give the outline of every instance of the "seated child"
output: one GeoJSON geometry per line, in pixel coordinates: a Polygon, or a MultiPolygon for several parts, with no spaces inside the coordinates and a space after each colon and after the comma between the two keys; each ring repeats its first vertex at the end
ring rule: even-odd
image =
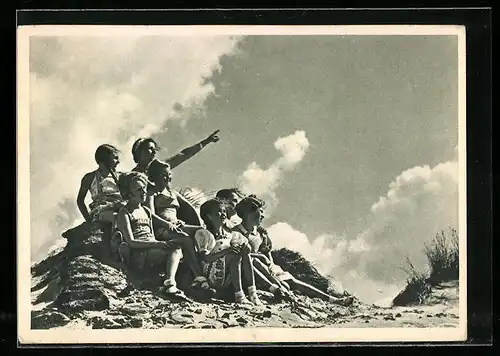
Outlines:
{"type": "Polygon", "coordinates": [[[95,156],[95,160],[98,165],[96,170],[85,174],[82,179],[77,198],[77,205],[81,213],[87,222],[93,221],[110,222],[114,222],[114,214],[122,207],[124,203],[118,188],[118,179],[121,173],[116,171],[116,168],[119,163],[119,150],[114,146],[107,144],[103,144],[96,149],[95,156]],[[92,201],[89,206],[90,212],[85,203],[85,198],[90,191],[92,201]]]}
{"type": "MultiPolygon", "coordinates": [[[[130,248],[131,256],[131,261],[138,269],[163,263],[166,267],[166,278],[164,282],[165,288],[164,292],[171,295],[183,296],[182,292],[177,288],[175,277],[178,265],[172,257],[175,252],[181,249],[189,266],[195,277],[198,277],[205,281],[195,255],[193,241],[183,236],[171,236],[163,241],[156,240],[153,224],[160,226],[167,225],[165,221],[151,212],[149,208],[143,206],[147,196],[148,179],[146,175],[138,172],[131,172],[120,177],[119,184],[120,190],[126,202],[125,206],[120,209],[117,219],[118,230],[122,233],[123,239],[130,248]]],[[[208,283],[197,285],[210,292],[208,283]]]]}
{"type": "Polygon", "coordinates": [[[270,291],[275,290],[279,290],[286,295],[291,290],[297,290],[308,296],[313,297],[320,298],[328,302],[345,306],[349,306],[353,301],[352,296],[342,295],[332,296],[322,291],[311,285],[299,280],[274,263],[271,252],[272,250],[272,244],[267,232],[260,225],[263,219],[263,210],[265,206],[265,202],[253,195],[249,195],[240,201],[236,206],[236,211],[242,220],[242,223],[233,229],[239,232],[245,236],[248,240],[251,248],[251,254],[256,274],[268,286],[270,291]]]}
{"type": "Polygon", "coordinates": [[[206,225],[207,229],[199,229],[195,234],[195,243],[202,262],[204,275],[212,286],[219,290],[232,286],[234,291],[235,302],[239,304],[258,305],[262,305],[256,291],[254,274],[251,259],[249,255],[250,249],[246,240],[240,233],[230,232],[222,228],[225,217],[223,209],[223,202],[217,199],[211,199],[201,205],[200,214],[206,225]],[[247,284],[248,299],[243,290],[242,277],[247,284]]]}
{"type": "Polygon", "coordinates": [[[169,164],[155,159],[150,164],[148,170],[148,177],[153,184],[149,192],[148,200],[147,204],[152,211],[168,223],[154,228],[161,240],[169,235],[175,235],[194,236],[195,231],[201,228],[202,226],[189,225],[177,217],[177,212],[180,207],[179,199],[181,198],[178,193],[171,188],[172,174],[169,164]]]}

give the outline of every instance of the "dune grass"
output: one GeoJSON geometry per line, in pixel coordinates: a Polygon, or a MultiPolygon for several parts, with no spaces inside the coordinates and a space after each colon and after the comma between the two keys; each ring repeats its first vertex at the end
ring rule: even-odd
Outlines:
{"type": "Polygon", "coordinates": [[[428,273],[421,272],[416,269],[410,259],[406,257],[406,267],[402,267],[407,276],[406,285],[405,289],[396,296],[393,301],[393,305],[403,305],[422,304],[431,293],[432,287],[448,281],[458,280],[459,276],[459,238],[456,229],[450,228],[448,233],[442,230],[428,243],[424,244],[424,252],[427,258],[429,269],[428,273]]]}
{"type": "Polygon", "coordinates": [[[430,244],[426,244],[424,250],[427,257],[430,269],[429,277],[427,280],[429,284],[434,285],[444,282],[459,279],[459,240],[457,231],[455,229],[451,229],[448,235],[443,231],[442,231],[436,235],[430,244]]]}

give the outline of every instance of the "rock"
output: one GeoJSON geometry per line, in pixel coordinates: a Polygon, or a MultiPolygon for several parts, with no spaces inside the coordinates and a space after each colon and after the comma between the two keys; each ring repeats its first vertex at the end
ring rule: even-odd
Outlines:
{"type": "Polygon", "coordinates": [[[236,320],[239,324],[245,325],[249,322],[248,321],[246,318],[242,317],[238,317],[236,320]]]}
{"type": "Polygon", "coordinates": [[[223,314],[222,313],[221,318],[229,318],[231,314],[227,312],[223,314]]]}
{"type": "Polygon", "coordinates": [[[31,329],[48,329],[53,327],[64,326],[72,320],[69,317],[59,312],[53,311],[43,311],[39,312],[31,312],[31,329]]]}
{"type": "Polygon", "coordinates": [[[191,323],[193,320],[193,319],[192,315],[186,314],[180,314],[182,313],[178,311],[176,312],[171,312],[169,316],[172,321],[174,321],[174,323],[183,324],[191,323]]]}
{"type": "Polygon", "coordinates": [[[149,308],[139,303],[132,303],[130,304],[126,304],[120,308],[120,312],[127,315],[134,316],[142,314],[147,313],[149,312],[149,308]]]}
{"type": "Polygon", "coordinates": [[[70,312],[86,311],[101,311],[109,308],[110,304],[109,299],[103,290],[99,289],[77,290],[72,290],[70,288],[59,295],[56,301],[57,305],[63,310],[70,312]]]}
{"type": "Polygon", "coordinates": [[[367,323],[371,322],[368,320],[363,321],[366,323],[367,323]]]}
{"type": "Polygon", "coordinates": [[[383,317],[385,318],[382,319],[387,320],[394,321],[395,319],[393,315],[391,314],[389,314],[383,317]]]}
{"type": "Polygon", "coordinates": [[[52,280],[46,285],[45,290],[42,291],[38,296],[35,301],[35,303],[45,302],[49,302],[54,301],[61,292],[63,288],[60,277],[56,277],[56,278],[52,280]]]}
{"type": "Polygon", "coordinates": [[[106,317],[96,316],[91,319],[91,323],[92,329],[118,329],[125,328],[126,326],[116,321],[111,318],[106,317]]]}
{"type": "Polygon", "coordinates": [[[202,314],[203,312],[203,310],[199,308],[195,310],[194,309],[194,313],[198,314],[202,314]]]}
{"type": "Polygon", "coordinates": [[[401,317],[402,316],[401,313],[398,313],[394,316],[397,318],[401,317]]]}
{"type": "Polygon", "coordinates": [[[130,326],[134,328],[141,328],[143,325],[143,319],[137,318],[131,318],[129,322],[130,326]]]}
{"type": "Polygon", "coordinates": [[[228,319],[223,319],[225,320],[220,320],[218,321],[222,324],[223,328],[236,327],[240,326],[240,325],[236,320],[228,319]]]}
{"type": "Polygon", "coordinates": [[[86,255],[76,257],[68,262],[64,273],[61,274],[61,282],[64,286],[61,292],[54,303],[63,310],[74,312],[85,310],[90,311],[96,311],[108,309],[110,306],[110,298],[117,296],[117,293],[127,288],[128,284],[125,276],[121,271],[105,265],[91,256],[86,255]]]}
{"type": "Polygon", "coordinates": [[[272,312],[268,310],[265,310],[262,314],[262,316],[266,318],[270,318],[272,316],[272,312]]]}
{"type": "Polygon", "coordinates": [[[216,329],[217,327],[215,325],[211,324],[204,324],[200,327],[203,329],[216,329]]]}

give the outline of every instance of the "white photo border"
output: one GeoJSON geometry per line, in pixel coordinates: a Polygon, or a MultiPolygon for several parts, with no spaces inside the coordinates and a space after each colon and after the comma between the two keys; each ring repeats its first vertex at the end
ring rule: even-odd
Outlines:
{"type": "Polygon", "coordinates": [[[17,211],[23,214],[17,214],[17,294],[18,342],[22,344],[99,344],[176,343],[254,343],[277,342],[281,343],[338,342],[407,342],[464,341],[467,337],[467,266],[466,151],[466,99],[465,26],[451,25],[373,25],[291,26],[231,25],[147,26],[71,25],[37,25],[33,26],[19,26],[17,30],[17,181],[17,211]],[[450,35],[458,37],[458,117],[459,137],[458,141],[459,171],[459,254],[460,266],[459,289],[459,325],[455,328],[284,328],[236,328],[215,330],[203,329],[160,329],[100,330],[35,330],[31,330],[31,313],[30,286],[31,274],[30,243],[30,159],[29,76],[29,41],[32,36],[121,36],[164,35],[169,34],[178,36],[251,35],[381,35],[450,35]]]}

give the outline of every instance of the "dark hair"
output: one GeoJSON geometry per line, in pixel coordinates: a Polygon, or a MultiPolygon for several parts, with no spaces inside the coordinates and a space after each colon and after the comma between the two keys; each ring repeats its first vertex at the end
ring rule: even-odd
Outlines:
{"type": "Polygon", "coordinates": [[[154,159],[150,164],[147,171],[148,178],[154,182],[160,173],[161,171],[165,169],[170,170],[170,166],[168,163],[158,160],[159,159],[154,159]]]}
{"type": "Polygon", "coordinates": [[[212,231],[212,223],[208,217],[215,209],[224,207],[224,204],[220,199],[216,198],[212,198],[214,199],[210,199],[203,203],[200,207],[200,216],[209,231],[212,231]]]}
{"type": "Polygon", "coordinates": [[[258,210],[264,207],[265,207],[265,202],[261,199],[256,196],[257,195],[252,194],[244,198],[237,204],[235,208],[237,215],[241,218],[248,213],[258,210]]]}
{"type": "Polygon", "coordinates": [[[128,173],[124,173],[119,176],[118,182],[118,186],[121,195],[124,200],[128,200],[130,197],[130,185],[132,181],[136,180],[142,182],[148,186],[149,182],[146,175],[139,172],[133,171],[128,173]]]}
{"type": "Polygon", "coordinates": [[[138,138],[134,143],[132,147],[132,151],[133,159],[135,163],[138,163],[139,155],[139,153],[147,144],[152,143],[156,146],[157,150],[161,149],[160,148],[160,147],[156,141],[152,138],[138,138]]]}
{"type": "Polygon", "coordinates": [[[108,157],[114,153],[118,154],[120,152],[115,146],[108,144],[105,144],[101,145],[96,149],[94,157],[95,157],[95,162],[99,164],[104,162],[108,157]]]}
{"type": "Polygon", "coordinates": [[[226,199],[228,200],[232,199],[232,194],[235,194],[240,197],[242,197],[245,195],[237,188],[225,188],[227,189],[222,189],[217,192],[216,194],[216,198],[222,199],[226,199]]]}

